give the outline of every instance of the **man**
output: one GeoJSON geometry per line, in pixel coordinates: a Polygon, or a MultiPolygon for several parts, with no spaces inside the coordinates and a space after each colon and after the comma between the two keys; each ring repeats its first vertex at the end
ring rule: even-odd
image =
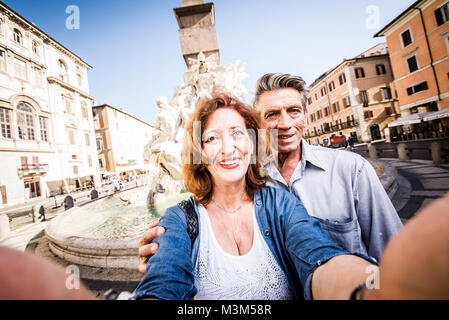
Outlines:
{"type": "MultiPolygon", "coordinates": [[[[261,77],[257,83],[254,105],[260,112],[263,126],[271,130],[276,129],[278,141],[277,160],[268,164],[266,168],[269,176],[268,184],[290,191],[302,201],[309,214],[319,220],[323,230],[336,242],[351,252],[360,252],[379,260],[386,243],[401,229],[402,224],[374,169],[366,159],[354,153],[315,146],[311,146],[302,138],[304,129],[307,123],[307,111],[306,106],[307,90],[301,77],[288,74],[270,73],[261,77]]],[[[164,232],[162,228],[156,228],[158,221],[153,221],[148,231],[142,237],[139,244],[139,255],[143,259],[138,271],[145,273],[146,258],[157,250],[157,244],[148,244],[151,240],[164,232]]]]}

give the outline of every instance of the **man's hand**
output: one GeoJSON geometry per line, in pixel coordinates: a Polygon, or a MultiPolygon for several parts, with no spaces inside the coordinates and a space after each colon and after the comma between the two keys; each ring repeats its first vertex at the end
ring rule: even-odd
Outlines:
{"type": "Polygon", "coordinates": [[[140,273],[145,274],[146,270],[146,266],[149,258],[157,252],[158,246],[156,243],[151,243],[152,240],[161,235],[166,231],[163,227],[157,227],[160,219],[154,219],[149,223],[149,228],[143,235],[139,242],[139,256],[141,260],[138,269],[140,273]]]}

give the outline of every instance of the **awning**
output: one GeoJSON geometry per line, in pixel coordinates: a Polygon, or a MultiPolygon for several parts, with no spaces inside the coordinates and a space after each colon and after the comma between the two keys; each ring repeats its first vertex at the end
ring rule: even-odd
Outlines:
{"type": "Polygon", "coordinates": [[[430,121],[439,119],[447,117],[449,117],[449,108],[445,108],[447,109],[440,110],[435,112],[433,112],[427,116],[422,120],[426,121],[430,121]]]}
{"type": "Polygon", "coordinates": [[[424,112],[422,113],[417,113],[401,118],[398,119],[389,123],[387,127],[392,127],[405,125],[416,124],[420,123],[425,117],[433,113],[431,112],[424,112]]]}

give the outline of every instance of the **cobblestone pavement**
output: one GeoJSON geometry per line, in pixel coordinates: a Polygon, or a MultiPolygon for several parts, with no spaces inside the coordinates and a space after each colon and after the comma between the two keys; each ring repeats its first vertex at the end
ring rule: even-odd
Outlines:
{"type": "Polygon", "coordinates": [[[400,161],[396,159],[379,159],[387,162],[396,168],[398,173],[398,179],[399,189],[397,194],[393,199],[393,203],[397,210],[399,215],[404,222],[411,218],[421,209],[434,200],[442,196],[449,191],[449,164],[434,165],[431,161],[420,160],[406,161],[400,161]]]}

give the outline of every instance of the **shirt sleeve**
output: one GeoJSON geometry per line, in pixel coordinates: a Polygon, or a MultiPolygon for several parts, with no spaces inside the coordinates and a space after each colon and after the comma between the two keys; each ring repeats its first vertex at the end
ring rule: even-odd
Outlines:
{"type": "Polygon", "coordinates": [[[354,198],[358,219],[361,229],[362,240],[365,244],[369,256],[373,257],[379,261],[381,257],[384,248],[387,243],[393,236],[397,234],[402,227],[402,223],[389,197],[381,183],[374,169],[368,161],[364,161],[362,167],[357,171],[354,186],[354,198]]]}
{"type": "Polygon", "coordinates": [[[185,215],[181,208],[177,207],[168,209],[158,224],[166,229],[165,233],[153,241],[159,245],[157,252],[149,259],[146,270],[146,274],[137,287],[134,299],[149,298],[156,298],[166,300],[190,300],[196,295],[197,291],[194,285],[194,281],[193,264],[191,258],[191,247],[190,238],[187,232],[186,220],[185,215]]]}
{"type": "Polygon", "coordinates": [[[315,269],[337,255],[350,254],[350,253],[337,244],[326,234],[321,229],[320,224],[317,220],[310,217],[305,208],[299,200],[295,198],[295,202],[293,208],[289,208],[289,205],[284,202],[284,209],[291,211],[287,220],[285,227],[285,247],[295,267],[303,288],[305,299],[312,299],[311,286],[311,281],[313,273],[315,269]]]}

